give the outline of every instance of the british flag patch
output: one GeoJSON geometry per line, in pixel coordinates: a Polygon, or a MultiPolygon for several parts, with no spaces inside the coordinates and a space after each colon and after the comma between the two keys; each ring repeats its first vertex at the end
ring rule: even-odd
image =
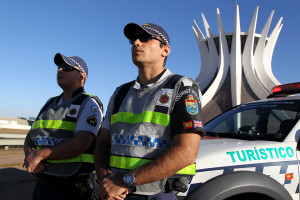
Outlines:
{"type": "Polygon", "coordinates": [[[198,120],[193,120],[193,124],[194,128],[203,128],[203,124],[202,121],[198,120]]]}

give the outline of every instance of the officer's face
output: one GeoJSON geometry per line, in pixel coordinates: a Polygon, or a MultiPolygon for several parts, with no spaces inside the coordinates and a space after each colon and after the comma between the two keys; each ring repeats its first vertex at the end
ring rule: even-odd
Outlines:
{"type": "Polygon", "coordinates": [[[161,46],[161,42],[160,41],[156,39],[142,40],[139,39],[139,36],[136,36],[136,38],[132,43],[131,51],[132,55],[132,60],[135,65],[139,66],[142,64],[153,64],[155,65],[161,62],[162,59],[164,59],[162,56],[164,49],[165,44],[162,48],[161,46]]]}
{"type": "Polygon", "coordinates": [[[82,77],[81,72],[76,69],[70,70],[65,70],[65,69],[61,67],[62,68],[58,68],[57,75],[57,82],[59,86],[63,89],[69,88],[72,87],[79,87],[80,85],[81,75],[82,77]]]}

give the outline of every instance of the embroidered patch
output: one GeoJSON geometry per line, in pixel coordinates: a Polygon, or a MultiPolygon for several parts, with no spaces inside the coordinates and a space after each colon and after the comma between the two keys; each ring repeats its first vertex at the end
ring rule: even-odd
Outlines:
{"type": "Polygon", "coordinates": [[[186,107],[187,112],[192,115],[194,115],[198,113],[198,105],[197,100],[194,99],[193,95],[189,95],[188,98],[189,99],[185,99],[186,107]]]}
{"type": "Polygon", "coordinates": [[[70,117],[76,118],[77,117],[80,106],[81,105],[76,105],[72,104],[69,109],[67,116],[70,117]]]}
{"type": "Polygon", "coordinates": [[[202,121],[198,120],[193,120],[193,124],[194,128],[203,128],[203,124],[202,121]]]}
{"type": "Polygon", "coordinates": [[[91,111],[94,113],[92,114],[99,115],[98,107],[95,105],[94,105],[91,107],[91,111]]]}
{"type": "Polygon", "coordinates": [[[97,117],[96,119],[95,115],[91,116],[87,118],[87,123],[93,126],[96,126],[97,124],[97,117]]]}
{"type": "Polygon", "coordinates": [[[183,128],[185,129],[189,129],[193,128],[193,124],[191,119],[190,121],[183,122],[183,128]]]}
{"type": "Polygon", "coordinates": [[[173,94],[173,89],[166,89],[162,88],[160,92],[158,98],[156,102],[156,105],[168,107],[170,106],[170,104],[173,94]]]}
{"type": "Polygon", "coordinates": [[[169,99],[169,97],[167,93],[166,93],[162,95],[161,96],[159,100],[160,103],[164,104],[168,103],[169,99]]]}
{"type": "Polygon", "coordinates": [[[77,112],[78,111],[74,108],[70,110],[69,113],[71,115],[75,115],[77,112]]]}

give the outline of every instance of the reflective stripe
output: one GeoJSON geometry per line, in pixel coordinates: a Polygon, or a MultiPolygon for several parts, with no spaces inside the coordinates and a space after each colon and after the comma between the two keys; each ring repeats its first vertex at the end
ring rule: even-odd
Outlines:
{"type": "Polygon", "coordinates": [[[176,174],[189,175],[195,175],[196,173],[196,165],[195,163],[193,164],[188,166],[178,171],[176,174]]]}
{"type": "MultiPolygon", "coordinates": [[[[110,158],[110,167],[113,167],[123,169],[127,169],[129,170],[137,168],[146,164],[152,161],[151,159],[147,159],[137,158],[126,157],[111,155],[110,158]]],[[[175,174],[190,175],[195,175],[196,173],[196,164],[192,164],[182,169],[175,174]]]]}
{"type": "Polygon", "coordinates": [[[60,160],[47,160],[47,162],[52,163],[68,163],[81,162],[90,163],[94,163],[94,155],[86,154],[82,154],[78,156],[73,158],[60,160]]]}
{"type": "MultiPolygon", "coordinates": [[[[52,163],[66,163],[79,162],[94,163],[94,155],[88,154],[84,154],[84,153],[76,157],[68,159],[58,160],[47,160],[47,162],[52,163]]],[[[42,149],[41,148],[37,146],[36,149],[38,150],[42,149]]]]}
{"type": "Polygon", "coordinates": [[[138,114],[136,114],[128,112],[120,112],[115,114],[111,116],[111,125],[117,122],[123,122],[135,124],[146,122],[163,125],[164,126],[168,126],[170,121],[170,116],[166,114],[157,112],[149,111],[145,111],[145,112],[138,114]]]}
{"type": "Polygon", "coordinates": [[[58,129],[73,131],[75,130],[76,123],[75,122],[71,122],[59,120],[39,120],[34,122],[31,128],[34,129],[41,128],[58,129]]]}

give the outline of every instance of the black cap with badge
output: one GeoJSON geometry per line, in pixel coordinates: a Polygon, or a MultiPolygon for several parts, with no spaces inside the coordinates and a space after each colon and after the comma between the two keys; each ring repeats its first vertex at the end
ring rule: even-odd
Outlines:
{"type": "Polygon", "coordinates": [[[77,69],[82,72],[86,75],[86,78],[88,75],[88,68],[85,62],[82,58],[75,56],[67,57],[61,54],[62,53],[57,53],[54,57],[54,61],[57,66],[68,65],[69,65],[77,69]]]}
{"type": "Polygon", "coordinates": [[[168,35],[164,29],[162,27],[152,23],[147,23],[143,25],[141,25],[134,23],[130,23],[125,26],[124,31],[125,36],[129,39],[133,39],[136,35],[138,32],[142,31],[152,36],[159,36],[162,38],[166,45],[170,45],[170,40],[168,35]]]}

